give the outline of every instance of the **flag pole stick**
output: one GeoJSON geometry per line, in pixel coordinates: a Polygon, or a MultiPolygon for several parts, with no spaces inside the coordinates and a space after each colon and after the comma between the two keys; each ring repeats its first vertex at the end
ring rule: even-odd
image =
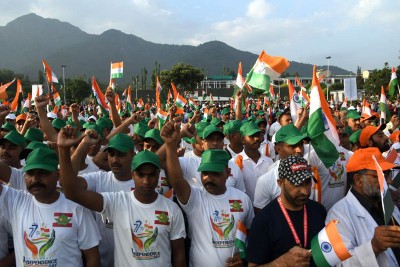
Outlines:
{"type": "Polygon", "coordinates": [[[110,73],[109,86],[111,85],[112,73],[112,62],[111,60],[110,69],[110,73]]]}

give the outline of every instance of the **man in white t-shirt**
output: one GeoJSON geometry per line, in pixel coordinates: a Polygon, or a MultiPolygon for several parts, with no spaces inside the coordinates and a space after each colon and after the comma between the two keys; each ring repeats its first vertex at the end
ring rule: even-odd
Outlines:
{"type": "Polygon", "coordinates": [[[227,187],[226,183],[229,173],[228,163],[230,156],[225,150],[219,149],[210,149],[203,152],[198,170],[201,174],[202,187],[190,186],[187,180],[183,178],[182,171],[177,164],[178,160],[178,156],[176,152],[176,146],[179,141],[179,124],[174,124],[169,122],[161,129],[161,135],[166,145],[166,161],[168,177],[170,185],[174,188],[178,200],[187,216],[189,227],[189,235],[191,239],[190,259],[190,266],[194,267],[207,265],[212,266],[241,266],[242,262],[238,253],[235,253],[234,240],[239,222],[246,228],[249,228],[254,215],[251,202],[247,195],[241,191],[234,188],[227,187]]]}
{"type": "MultiPolygon", "coordinates": [[[[160,169],[160,163],[158,157],[152,152],[145,150],[137,154],[130,165],[132,178],[135,185],[135,190],[127,192],[119,192],[103,191],[99,193],[86,190],[78,185],[76,172],[71,173],[70,147],[80,141],[73,137],[73,128],[65,127],[60,131],[57,142],[59,149],[61,179],[66,197],[92,210],[100,213],[113,222],[114,232],[114,256],[115,266],[173,266],[184,266],[185,262],[184,237],[186,236],[184,226],[183,216],[178,206],[167,198],[158,194],[155,190],[158,184],[160,169]]],[[[126,143],[113,142],[111,139],[107,149],[122,149],[121,145],[126,143]]],[[[96,132],[87,132],[94,139],[98,138],[96,132]]]]}
{"type": "Polygon", "coordinates": [[[58,192],[56,187],[58,178],[58,161],[56,151],[44,148],[37,148],[28,155],[24,169],[27,189],[29,193],[16,190],[0,184],[0,213],[12,226],[13,236],[17,267],[28,266],[83,266],[82,257],[82,251],[86,261],[86,266],[98,266],[100,262],[98,248],[100,236],[90,211],[65,198],[63,194],[58,192]]]}

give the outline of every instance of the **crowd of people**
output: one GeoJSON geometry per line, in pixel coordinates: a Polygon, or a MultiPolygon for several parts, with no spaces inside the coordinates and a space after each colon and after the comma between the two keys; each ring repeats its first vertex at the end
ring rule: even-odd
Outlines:
{"type": "Polygon", "coordinates": [[[395,207],[388,226],[385,220],[378,175],[381,169],[389,185],[397,181],[400,143],[400,124],[395,105],[391,108],[391,119],[385,124],[379,116],[377,104],[366,102],[361,106],[344,103],[330,106],[340,141],[337,161],[327,167],[313,148],[307,129],[309,112],[307,105],[298,108],[294,122],[287,102],[242,106],[242,92],[238,91],[234,98],[235,107],[223,102],[206,103],[180,108],[173,104],[168,107],[168,117],[166,121],[157,116],[157,104],[134,105],[131,110],[117,110],[114,91],[109,87],[105,95],[110,109],[106,112],[91,105],[71,104],[62,112],[48,111],[48,105],[54,105],[46,95],[37,96],[27,113],[13,114],[8,106],[0,106],[0,232],[0,266],[194,266],[316,266],[311,249],[311,240],[332,220],[338,221],[336,228],[351,257],[337,264],[341,266],[398,266],[400,262],[400,215],[398,207],[400,196],[393,185],[390,190],[395,207]],[[235,242],[239,230],[247,232],[248,242],[246,249],[235,242]]]}

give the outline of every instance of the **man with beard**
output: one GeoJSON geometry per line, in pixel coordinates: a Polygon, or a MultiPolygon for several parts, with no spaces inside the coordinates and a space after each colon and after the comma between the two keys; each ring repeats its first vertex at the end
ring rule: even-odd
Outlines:
{"type": "Polygon", "coordinates": [[[0,184],[0,215],[12,225],[12,230],[16,259],[16,266],[83,266],[82,257],[82,251],[85,257],[87,267],[99,267],[99,256],[98,247],[100,236],[92,216],[88,210],[66,199],[64,195],[57,191],[58,171],[58,158],[56,152],[47,148],[39,148],[32,151],[27,158],[24,169],[25,175],[26,187],[30,194],[0,184]]]}
{"type": "Polygon", "coordinates": [[[343,266],[399,266],[400,260],[400,213],[397,207],[394,208],[390,225],[385,225],[381,198],[380,185],[378,179],[377,167],[372,157],[374,155],[378,163],[387,178],[387,182],[390,183],[391,179],[389,170],[395,167],[395,165],[386,161],[377,147],[371,147],[357,150],[349,160],[347,167],[349,173],[351,188],[345,197],[333,206],[327,216],[326,223],[332,220],[337,220],[340,222],[336,226],[341,237],[346,247],[353,256],[340,264],[343,266]]]}
{"type": "Polygon", "coordinates": [[[309,199],[311,192],[312,179],[314,178],[311,167],[304,158],[298,155],[291,155],[280,161],[278,170],[279,176],[278,183],[281,188],[281,195],[269,204],[258,213],[254,219],[252,224],[248,242],[248,257],[249,267],[260,266],[316,266],[311,259],[310,243],[312,238],[317,235],[325,225],[326,212],[323,206],[316,202],[309,199]]]}
{"type": "Polygon", "coordinates": [[[350,126],[353,132],[354,132],[360,129],[360,121],[361,117],[357,111],[353,110],[348,110],[346,118],[347,118],[347,122],[348,126],[350,126]]]}
{"type": "Polygon", "coordinates": [[[381,153],[382,153],[390,149],[390,147],[389,138],[385,135],[384,130],[386,126],[387,125],[383,124],[382,125],[374,127],[375,126],[367,126],[363,129],[362,130],[360,134],[359,141],[362,148],[371,147],[377,147],[381,153]]]}
{"type": "Polygon", "coordinates": [[[244,146],[244,150],[238,154],[235,160],[236,164],[238,165],[242,172],[245,185],[246,191],[252,201],[254,200],[254,196],[255,188],[257,181],[259,177],[267,172],[269,167],[273,164],[272,159],[259,152],[260,145],[262,140],[261,131],[258,127],[254,122],[246,122],[240,127],[240,131],[242,138],[242,142],[244,146]]]}

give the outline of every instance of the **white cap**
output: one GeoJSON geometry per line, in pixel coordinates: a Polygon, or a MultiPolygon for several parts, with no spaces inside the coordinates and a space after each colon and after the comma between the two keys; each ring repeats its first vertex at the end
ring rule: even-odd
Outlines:
{"type": "Polygon", "coordinates": [[[56,119],[57,117],[57,115],[52,111],[47,113],[47,118],[56,119]]]}
{"type": "Polygon", "coordinates": [[[10,113],[4,118],[6,119],[15,120],[16,118],[15,114],[14,113],[10,113]]]}
{"type": "Polygon", "coordinates": [[[89,117],[88,120],[93,119],[95,121],[97,121],[97,118],[93,115],[89,117]]]}

